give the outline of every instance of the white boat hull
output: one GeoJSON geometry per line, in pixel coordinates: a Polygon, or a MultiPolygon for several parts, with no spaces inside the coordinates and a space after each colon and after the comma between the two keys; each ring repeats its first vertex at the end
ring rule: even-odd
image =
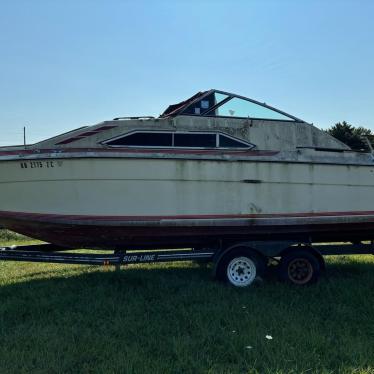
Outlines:
{"type": "Polygon", "coordinates": [[[232,239],[236,237],[260,239],[267,235],[290,236],[339,236],[369,238],[374,229],[374,167],[370,165],[353,165],[280,161],[273,162],[268,158],[250,158],[233,162],[229,159],[206,160],[158,157],[154,158],[87,155],[83,157],[71,154],[63,157],[52,155],[0,161],[0,225],[40,239],[70,246],[87,245],[103,248],[127,246],[178,245],[203,244],[222,239],[232,239]]]}

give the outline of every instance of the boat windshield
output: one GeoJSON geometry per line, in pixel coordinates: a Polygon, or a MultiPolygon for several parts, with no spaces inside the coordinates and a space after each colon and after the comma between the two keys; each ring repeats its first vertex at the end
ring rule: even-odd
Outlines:
{"type": "Polygon", "coordinates": [[[216,117],[228,117],[245,118],[262,119],[288,121],[297,121],[304,122],[299,119],[275,108],[248,98],[225,92],[216,90],[212,90],[204,92],[200,92],[193,96],[189,99],[178,104],[172,105],[160,116],[165,117],[180,115],[184,115],[216,117]]]}

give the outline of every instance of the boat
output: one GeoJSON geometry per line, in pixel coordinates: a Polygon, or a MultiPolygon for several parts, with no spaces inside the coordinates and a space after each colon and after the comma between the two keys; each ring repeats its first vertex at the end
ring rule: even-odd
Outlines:
{"type": "Polygon", "coordinates": [[[353,241],[372,240],[374,231],[374,162],[372,153],[357,152],[314,125],[264,103],[228,92],[212,89],[194,95],[185,101],[171,105],[158,117],[119,117],[90,126],[80,128],[31,145],[0,148],[0,226],[43,241],[70,248],[114,249],[145,248],[207,248],[240,241],[289,240],[293,242],[318,241],[353,241]]]}

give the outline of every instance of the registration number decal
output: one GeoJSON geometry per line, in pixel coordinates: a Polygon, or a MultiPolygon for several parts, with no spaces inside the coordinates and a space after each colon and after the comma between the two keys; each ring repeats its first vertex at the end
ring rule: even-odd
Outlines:
{"type": "Polygon", "coordinates": [[[49,161],[43,161],[45,160],[41,161],[26,161],[20,162],[20,166],[22,169],[47,168],[53,168],[60,167],[63,165],[63,161],[59,160],[57,161],[53,160],[49,161]]]}

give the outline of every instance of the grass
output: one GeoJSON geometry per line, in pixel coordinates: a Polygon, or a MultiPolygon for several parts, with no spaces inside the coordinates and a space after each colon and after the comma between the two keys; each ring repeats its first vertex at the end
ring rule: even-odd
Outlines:
{"type": "Polygon", "coordinates": [[[209,270],[188,262],[130,266],[119,272],[104,267],[0,262],[0,373],[7,373],[276,373],[374,373],[374,257],[370,256],[331,257],[327,263],[327,272],[318,284],[304,288],[281,284],[272,277],[250,289],[235,289],[211,280],[209,270]],[[265,335],[272,335],[272,340],[265,339],[265,335]]]}

